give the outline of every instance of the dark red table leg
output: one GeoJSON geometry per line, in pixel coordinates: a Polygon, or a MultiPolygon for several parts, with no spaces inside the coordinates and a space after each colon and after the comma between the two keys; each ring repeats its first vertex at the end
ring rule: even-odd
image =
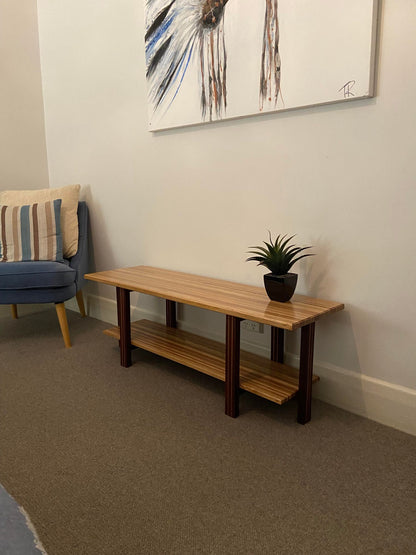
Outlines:
{"type": "Polygon", "coordinates": [[[239,377],[240,355],[240,325],[241,319],[228,315],[226,317],[226,350],[225,373],[225,414],[234,418],[239,415],[239,377]]]}
{"type": "Polygon", "coordinates": [[[166,300],[166,325],[169,327],[176,328],[177,326],[176,313],[176,302],[174,301],[166,300]]]}
{"type": "Polygon", "coordinates": [[[314,322],[301,328],[301,341],[300,360],[299,381],[298,404],[298,412],[297,421],[302,424],[305,424],[310,421],[311,417],[312,383],[313,366],[314,338],[315,324],[314,322]]]}
{"type": "Polygon", "coordinates": [[[117,305],[118,323],[120,330],[120,365],[126,368],[131,366],[131,332],[130,309],[130,292],[129,290],[117,287],[116,289],[117,299],[117,305]]]}
{"type": "Polygon", "coordinates": [[[275,362],[282,363],[284,362],[284,329],[277,328],[273,326],[271,328],[271,360],[275,362]]]}

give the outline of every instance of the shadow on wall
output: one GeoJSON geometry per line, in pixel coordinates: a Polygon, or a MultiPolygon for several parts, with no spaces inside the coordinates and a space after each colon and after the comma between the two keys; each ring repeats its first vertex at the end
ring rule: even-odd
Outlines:
{"type": "Polygon", "coordinates": [[[303,261],[298,264],[298,270],[300,281],[303,285],[307,295],[318,298],[339,300],[342,303],[341,299],[335,299],[333,294],[335,287],[335,282],[331,270],[334,266],[333,259],[331,259],[331,252],[333,256],[333,248],[326,242],[319,238],[310,242],[312,248],[310,252],[315,253],[315,256],[307,261],[303,261]]]}

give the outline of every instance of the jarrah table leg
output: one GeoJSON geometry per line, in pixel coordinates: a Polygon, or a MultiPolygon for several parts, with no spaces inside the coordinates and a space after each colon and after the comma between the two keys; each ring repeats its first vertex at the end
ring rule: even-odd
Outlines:
{"type": "Polygon", "coordinates": [[[301,328],[301,343],[300,360],[299,381],[298,404],[298,412],[297,421],[302,424],[305,424],[310,421],[311,417],[312,384],[313,366],[314,340],[315,324],[314,322],[301,328]]]}
{"type": "Polygon", "coordinates": [[[170,327],[175,328],[177,327],[176,310],[176,302],[174,301],[166,300],[166,326],[170,327]]]}
{"type": "Polygon", "coordinates": [[[271,360],[275,362],[282,363],[284,362],[284,329],[278,328],[271,326],[271,360]]]}
{"type": "Polygon", "coordinates": [[[226,350],[225,373],[225,414],[234,418],[238,417],[239,413],[239,387],[240,353],[240,325],[241,319],[228,315],[226,317],[226,350]]]}
{"type": "Polygon", "coordinates": [[[117,295],[117,305],[118,323],[120,330],[120,365],[126,368],[131,366],[131,331],[130,308],[130,292],[129,290],[117,287],[116,289],[117,295]]]}

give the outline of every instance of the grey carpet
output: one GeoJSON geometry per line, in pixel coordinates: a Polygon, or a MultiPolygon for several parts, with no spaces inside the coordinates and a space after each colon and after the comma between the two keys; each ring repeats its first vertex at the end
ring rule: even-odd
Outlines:
{"type": "Polygon", "coordinates": [[[306,427],[296,424],[296,402],[291,402],[281,407],[246,393],[241,396],[240,417],[234,420],[224,415],[223,383],[142,351],[134,351],[132,368],[120,368],[116,342],[101,333],[106,324],[68,312],[73,348],[65,350],[53,309],[16,320],[0,317],[0,482],[28,512],[49,555],[186,554],[416,554],[416,438],[314,400],[312,420],[306,427]]]}

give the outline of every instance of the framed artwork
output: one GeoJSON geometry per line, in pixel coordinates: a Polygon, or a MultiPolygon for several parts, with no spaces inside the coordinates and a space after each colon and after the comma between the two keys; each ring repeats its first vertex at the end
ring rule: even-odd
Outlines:
{"type": "Polygon", "coordinates": [[[145,48],[149,114],[149,130],[157,130],[309,106],[374,96],[374,65],[377,23],[378,0],[265,0],[145,0],[145,48]]]}

